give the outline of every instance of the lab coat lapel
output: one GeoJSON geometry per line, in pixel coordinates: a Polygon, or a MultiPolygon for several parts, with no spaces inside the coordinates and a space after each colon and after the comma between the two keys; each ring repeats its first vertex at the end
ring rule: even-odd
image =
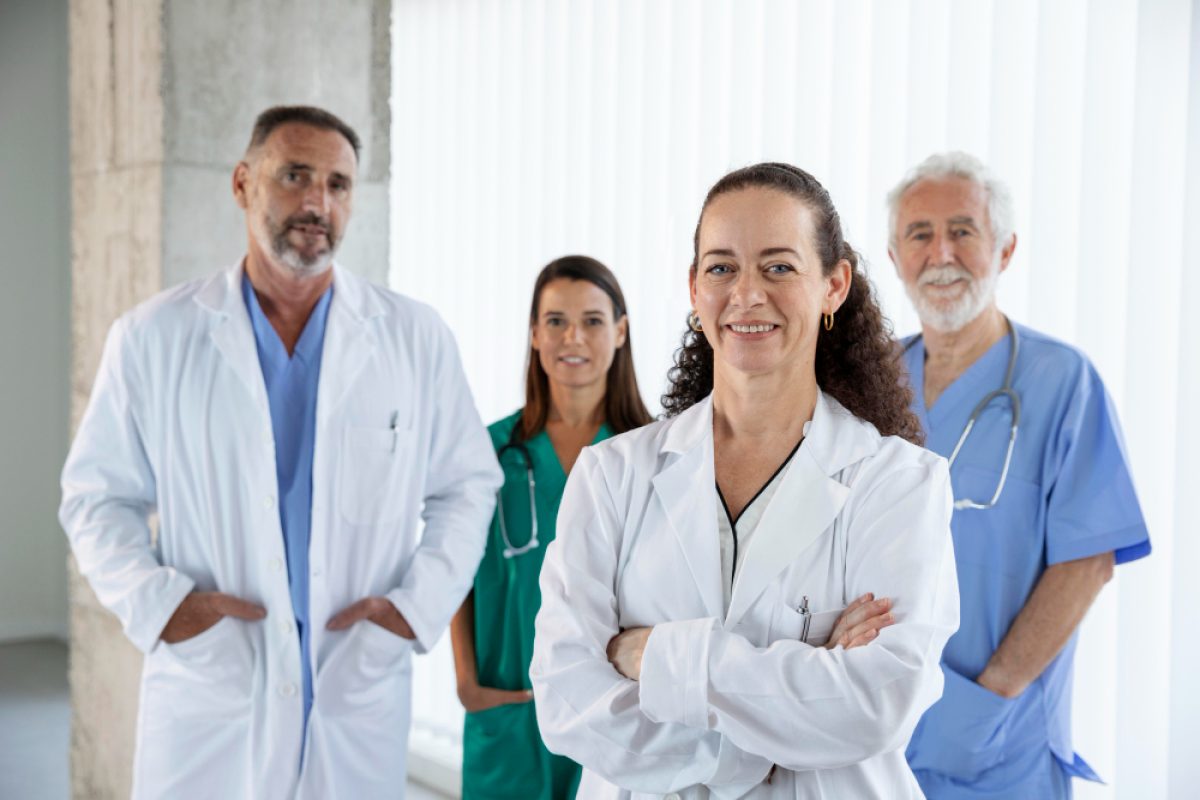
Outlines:
{"type": "Polygon", "coordinates": [[[241,262],[233,267],[211,278],[196,295],[196,302],[217,316],[209,337],[217,350],[247,389],[255,402],[261,402],[264,408],[266,393],[253,330],[243,296],[241,285],[243,269],[241,262]]]}
{"type": "Polygon", "coordinates": [[[795,455],[756,529],[734,586],[726,625],[731,626],[737,623],[767,586],[828,528],[840,511],[850,490],[826,475],[803,446],[795,455]]]}
{"type": "Polygon", "coordinates": [[[326,326],[318,390],[317,413],[320,418],[327,420],[353,388],[355,380],[369,361],[376,346],[375,334],[368,321],[382,312],[366,290],[362,280],[335,264],[333,291],[326,326]]]}
{"type": "Polygon", "coordinates": [[[819,392],[812,422],[807,426],[804,442],[793,458],[756,529],[734,586],[726,626],[732,626],[742,618],[768,585],[828,529],[840,512],[849,494],[849,488],[834,478],[843,468],[862,459],[878,448],[879,435],[874,428],[853,416],[832,398],[819,392]]]}
{"type": "Polygon", "coordinates": [[[667,466],[652,479],[655,494],[662,506],[683,554],[708,616],[722,618],[722,602],[719,543],[717,529],[714,464],[713,458],[711,401],[706,399],[683,413],[671,423],[663,449],[672,454],[667,466]]]}

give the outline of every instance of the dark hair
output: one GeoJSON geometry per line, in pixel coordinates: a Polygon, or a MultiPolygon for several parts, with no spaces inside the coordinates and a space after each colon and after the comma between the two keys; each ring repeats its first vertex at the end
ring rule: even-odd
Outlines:
{"type": "MultiPolygon", "coordinates": [[[[605,420],[616,433],[622,433],[649,423],[652,419],[643,402],[638,387],[632,358],[631,335],[627,322],[626,341],[616,352],[607,373],[604,407],[605,420]]],[[[529,318],[531,329],[537,322],[542,291],[549,282],[558,279],[581,280],[597,286],[611,299],[615,321],[627,316],[625,300],[616,278],[608,268],[596,259],[579,255],[569,255],[552,261],[541,270],[535,282],[529,318]]],[[[514,430],[514,442],[526,441],[543,430],[549,417],[550,405],[549,379],[531,342],[527,356],[526,399],[518,424],[514,430]]]]}
{"type": "MultiPolygon", "coordinates": [[[[781,163],[763,163],[733,171],[718,181],[706,196],[695,231],[692,271],[697,271],[700,228],[705,210],[716,197],[729,192],[752,187],[773,189],[787,194],[804,203],[811,211],[815,232],[814,247],[827,276],[842,259],[850,262],[852,273],[851,286],[831,330],[819,329],[814,366],[818,385],[855,415],[873,424],[882,435],[896,435],[919,445],[925,440],[920,424],[910,408],[912,393],[901,379],[900,356],[888,322],[881,313],[871,285],[861,270],[859,257],[843,237],[840,220],[827,191],[813,176],[794,166],[781,163]]],[[[668,416],[675,416],[710,394],[713,386],[713,351],[704,334],[687,328],[669,375],[670,387],[661,400],[668,416]]]]}
{"type": "Polygon", "coordinates": [[[275,106],[264,111],[257,117],[248,147],[248,151],[261,146],[275,129],[285,124],[296,123],[307,125],[321,129],[334,131],[340,134],[351,144],[357,162],[361,149],[361,142],[355,131],[347,124],[332,113],[320,108],[309,106],[275,106]]]}

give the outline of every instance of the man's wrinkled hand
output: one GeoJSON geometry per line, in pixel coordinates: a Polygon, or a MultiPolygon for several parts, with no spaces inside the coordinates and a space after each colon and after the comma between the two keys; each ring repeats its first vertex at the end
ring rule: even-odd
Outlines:
{"type": "Polygon", "coordinates": [[[327,629],[335,631],[347,629],[355,623],[364,620],[380,626],[396,635],[409,640],[415,639],[415,634],[405,618],[387,597],[368,597],[354,603],[333,616],[327,623],[327,629]]]}
{"type": "Polygon", "coordinates": [[[249,621],[257,621],[266,617],[267,611],[262,607],[231,595],[218,592],[192,592],[184,598],[164,627],[160,635],[161,640],[168,644],[174,644],[188,640],[204,632],[215,625],[224,617],[228,616],[249,621]]]}

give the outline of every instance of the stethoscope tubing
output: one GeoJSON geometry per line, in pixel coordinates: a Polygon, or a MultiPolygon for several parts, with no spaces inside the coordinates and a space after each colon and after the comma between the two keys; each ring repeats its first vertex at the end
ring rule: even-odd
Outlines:
{"type": "Polygon", "coordinates": [[[539,547],[538,530],[538,521],[536,503],[536,484],[534,476],[532,457],[523,443],[511,441],[499,450],[497,454],[498,460],[508,449],[515,449],[520,451],[525,461],[531,526],[530,539],[523,545],[517,546],[512,543],[507,530],[503,500],[503,489],[497,492],[497,508],[500,530],[504,546],[502,554],[505,559],[512,559],[539,547]]]}
{"type": "MultiPolygon", "coordinates": [[[[1011,412],[1011,422],[1009,438],[998,484],[994,493],[988,502],[980,503],[966,498],[954,500],[953,508],[957,510],[985,510],[993,507],[997,504],[1006,484],[1020,424],[1021,410],[1020,396],[1012,389],[1012,381],[1020,345],[1019,336],[1016,328],[1006,315],[1005,320],[1008,327],[1011,347],[1003,384],[983,397],[975,406],[948,459],[948,468],[952,469],[963,447],[979,418],[990,403],[1003,396],[1009,400],[1011,412]]],[[[912,348],[923,336],[919,334],[904,346],[905,353],[912,348]]]]}

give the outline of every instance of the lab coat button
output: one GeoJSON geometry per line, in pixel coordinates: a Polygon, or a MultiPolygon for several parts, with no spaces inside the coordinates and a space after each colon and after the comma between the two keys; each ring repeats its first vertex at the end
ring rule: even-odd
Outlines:
{"type": "Polygon", "coordinates": [[[270,569],[275,572],[282,571],[284,565],[282,559],[275,558],[270,561],[270,569]]]}
{"type": "Polygon", "coordinates": [[[264,500],[264,507],[267,509],[272,509],[275,503],[274,496],[268,495],[264,500]]]}
{"type": "Polygon", "coordinates": [[[292,634],[293,628],[293,624],[289,621],[285,621],[280,624],[280,628],[282,632],[286,635],[292,634]]]}
{"type": "Polygon", "coordinates": [[[291,697],[295,695],[297,691],[295,684],[290,682],[282,685],[279,690],[281,695],[285,697],[291,697]]]}
{"type": "Polygon", "coordinates": [[[670,793],[664,797],[664,800],[680,800],[680,795],[677,793],[670,793]]]}

